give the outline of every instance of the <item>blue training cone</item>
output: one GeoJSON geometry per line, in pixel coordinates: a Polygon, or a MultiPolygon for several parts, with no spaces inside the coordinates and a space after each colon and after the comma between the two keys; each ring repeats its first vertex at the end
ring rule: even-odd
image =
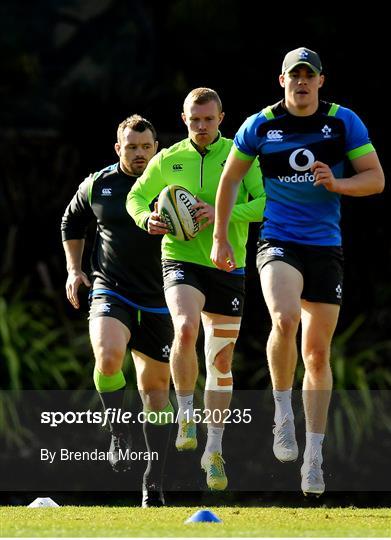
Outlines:
{"type": "Polygon", "coordinates": [[[186,520],[185,523],[186,524],[197,522],[222,522],[222,520],[217,517],[214,513],[209,510],[205,509],[206,510],[200,510],[195,513],[186,520]]]}

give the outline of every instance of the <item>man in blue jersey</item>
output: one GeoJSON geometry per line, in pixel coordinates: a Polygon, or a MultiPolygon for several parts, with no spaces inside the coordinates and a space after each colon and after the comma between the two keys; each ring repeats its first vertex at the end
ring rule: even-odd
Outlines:
{"type": "Polygon", "coordinates": [[[226,233],[229,218],[238,185],[254,159],[258,156],[263,174],[267,200],[258,248],[257,261],[263,293],[272,321],[272,329],[266,346],[275,402],[274,455],[282,462],[295,461],[298,455],[291,399],[291,393],[297,358],[296,336],[300,322],[302,326],[302,354],[305,367],[303,398],[306,421],[306,441],[301,486],[304,494],[321,495],[325,489],[322,470],[322,447],[332,386],[332,375],[330,367],[330,345],[337,322],[342,298],[343,262],[340,227],[340,195],[364,196],[382,192],[384,185],[384,175],[376,153],[368,137],[367,129],[357,115],[347,108],[319,100],[319,91],[324,82],[321,62],[317,53],[304,46],[286,53],[279,82],[284,91],[284,99],[247,119],[236,134],[233,147],[223,172],[217,194],[214,239],[211,257],[218,268],[230,271],[235,267],[235,258],[226,233]],[[344,177],[344,165],[347,157],[356,173],[350,177],[344,177]]]}

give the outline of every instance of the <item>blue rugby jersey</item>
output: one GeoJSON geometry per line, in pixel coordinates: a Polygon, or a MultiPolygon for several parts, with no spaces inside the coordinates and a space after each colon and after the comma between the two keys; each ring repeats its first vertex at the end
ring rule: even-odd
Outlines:
{"type": "Polygon", "coordinates": [[[314,187],[314,176],[310,169],[313,162],[318,160],[328,164],[336,178],[344,177],[345,160],[360,157],[374,151],[365,126],[358,116],[351,110],[338,105],[321,101],[318,110],[313,115],[302,117],[292,115],[285,109],[281,101],[247,118],[235,136],[234,143],[236,148],[235,153],[240,159],[252,159],[258,155],[265,185],[266,201],[263,224],[260,233],[262,239],[274,239],[312,245],[341,246],[340,217],[340,195],[328,191],[322,186],[314,187]]]}

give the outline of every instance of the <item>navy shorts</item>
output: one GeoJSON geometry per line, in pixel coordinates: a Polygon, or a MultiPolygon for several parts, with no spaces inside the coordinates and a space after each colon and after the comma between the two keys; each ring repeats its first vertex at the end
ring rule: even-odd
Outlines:
{"type": "Polygon", "coordinates": [[[144,354],[155,360],[167,363],[169,359],[170,350],[173,339],[173,328],[170,313],[155,313],[146,311],[128,304],[120,298],[106,293],[95,294],[92,292],[90,296],[90,303],[89,320],[99,317],[112,317],[122,322],[129,330],[131,334],[131,338],[128,347],[144,354]]]}
{"type": "Polygon", "coordinates": [[[302,298],[310,302],[317,302],[341,305],[342,301],[343,279],[343,252],[341,247],[335,246],[323,246],[303,245],[295,243],[285,242],[269,239],[271,240],[259,240],[257,248],[257,265],[259,273],[264,266],[271,261],[280,260],[296,268],[303,276],[304,284],[302,298]]]}
{"type": "Polygon", "coordinates": [[[244,269],[238,269],[233,272],[227,272],[205,266],[192,263],[173,260],[162,260],[164,288],[166,290],[173,286],[183,284],[192,286],[201,292],[205,297],[205,304],[202,310],[210,313],[238,317],[242,317],[245,288],[245,282],[244,269]]]}

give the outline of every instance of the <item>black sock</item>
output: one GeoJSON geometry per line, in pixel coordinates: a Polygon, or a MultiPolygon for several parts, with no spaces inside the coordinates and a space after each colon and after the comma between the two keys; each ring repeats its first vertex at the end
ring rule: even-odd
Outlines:
{"type": "MultiPolygon", "coordinates": [[[[125,391],[126,387],[122,388],[112,392],[99,392],[99,396],[103,405],[104,410],[111,409],[123,409],[125,391]]],[[[117,434],[120,433],[128,433],[128,424],[109,422],[110,426],[112,432],[117,434]]]]}
{"type": "Polygon", "coordinates": [[[166,458],[168,446],[172,424],[170,423],[163,425],[156,425],[146,421],[143,425],[144,436],[148,451],[151,456],[146,470],[144,474],[144,480],[147,485],[155,482],[159,485],[161,485],[163,480],[163,476],[166,458]],[[152,458],[152,452],[156,452],[157,454],[153,460],[152,458]]]}

